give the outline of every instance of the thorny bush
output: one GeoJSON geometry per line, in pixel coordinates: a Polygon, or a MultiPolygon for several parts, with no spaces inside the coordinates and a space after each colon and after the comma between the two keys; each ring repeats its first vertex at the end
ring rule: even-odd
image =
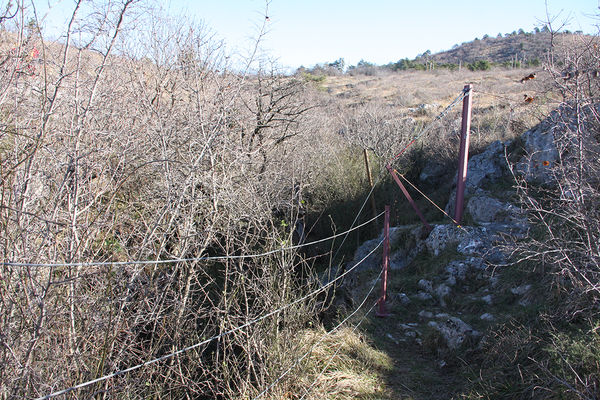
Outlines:
{"type": "MultiPolygon", "coordinates": [[[[519,372],[522,381],[528,385],[532,393],[567,393],[575,398],[590,399],[600,396],[597,335],[600,301],[600,165],[598,161],[600,154],[600,81],[598,65],[600,58],[598,36],[579,35],[572,38],[572,43],[552,47],[548,57],[546,68],[550,73],[554,88],[562,94],[562,104],[539,126],[552,137],[556,152],[556,158],[537,160],[537,167],[546,171],[541,180],[515,174],[522,205],[529,217],[532,228],[529,238],[516,244],[515,253],[518,260],[539,266],[538,271],[551,274],[553,291],[548,292],[550,302],[559,304],[539,321],[539,326],[529,328],[537,332],[538,342],[526,356],[526,366],[519,372]],[[597,354],[591,358],[587,356],[576,361],[573,354],[581,354],[581,345],[588,346],[588,354],[597,354]]],[[[509,335],[498,337],[510,349],[509,335]]],[[[512,352],[504,347],[503,352],[512,352]]]]}
{"type": "MultiPolygon", "coordinates": [[[[248,73],[256,61],[251,54],[244,71],[234,73],[223,47],[206,28],[166,17],[159,9],[151,10],[134,0],[119,2],[76,2],[60,42],[45,42],[32,9],[21,1],[10,3],[0,21],[0,251],[5,262],[30,264],[63,263],[57,266],[2,266],[0,272],[0,398],[12,399],[42,396],[168,354],[238,326],[289,303],[314,287],[313,273],[306,262],[291,250],[260,258],[206,262],[201,260],[147,265],[90,265],[85,263],[145,260],[187,259],[213,255],[239,255],[263,252],[290,244],[300,206],[299,196],[308,174],[296,149],[312,132],[306,125],[311,102],[304,82],[263,70],[248,73]],[[284,227],[273,218],[274,212],[289,222],[284,227]]],[[[294,348],[293,333],[315,315],[318,303],[312,298],[249,327],[172,358],[69,393],[70,398],[109,397],[205,398],[249,396],[275,379],[289,361],[287,356],[294,348]]]]}

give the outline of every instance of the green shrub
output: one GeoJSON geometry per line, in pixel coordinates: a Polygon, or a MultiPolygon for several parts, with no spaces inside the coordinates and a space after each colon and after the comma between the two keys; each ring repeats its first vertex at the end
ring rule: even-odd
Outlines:
{"type": "Polygon", "coordinates": [[[302,76],[306,82],[312,82],[319,83],[323,82],[326,78],[326,76],[324,75],[319,75],[313,74],[309,72],[304,72],[303,71],[302,76]]]}
{"type": "Polygon", "coordinates": [[[491,65],[490,61],[486,60],[480,60],[473,63],[469,63],[467,66],[468,69],[472,71],[483,71],[491,69],[491,65]]]}

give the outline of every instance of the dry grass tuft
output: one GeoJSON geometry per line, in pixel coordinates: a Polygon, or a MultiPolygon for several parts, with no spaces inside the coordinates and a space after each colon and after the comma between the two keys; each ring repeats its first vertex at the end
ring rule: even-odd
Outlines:
{"type": "Polygon", "coordinates": [[[307,399],[351,399],[388,398],[382,385],[383,380],[380,374],[392,369],[392,360],[389,356],[373,347],[360,333],[349,328],[343,328],[327,337],[316,345],[325,333],[324,328],[304,331],[300,338],[299,355],[303,354],[311,348],[315,347],[301,369],[296,372],[296,380],[289,381],[287,385],[280,385],[278,391],[271,394],[270,398],[288,398],[299,399],[303,397],[307,399]]]}

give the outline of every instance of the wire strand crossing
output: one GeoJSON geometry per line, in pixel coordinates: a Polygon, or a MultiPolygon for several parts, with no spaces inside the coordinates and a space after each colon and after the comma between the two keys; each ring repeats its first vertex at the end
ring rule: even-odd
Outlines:
{"type": "Polygon", "coordinates": [[[280,248],[257,254],[218,256],[212,256],[191,258],[187,258],[160,260],[146,260],[130,261],[108,262],[91,262],[69,263],[25,263],[3,262],[0,265],[18,267],[76,267],[99,266],[113,266],[136,265],[152,265],[172,263],[203,261],[219,261],[236,259],[257,258],[277,253],[309,246],[325,242],[347,234],[364,226],[372,222],[382,216],[384,212],[381,213],[367,221],[357,226],[351,228],[346,231],[335,234],[326,238],[306,243],[280,248]]]}
{"type": "Polygon", "coordinates": [[[428,126],[421,131],[421,132],[414,136],[412,140],[398,153],[387,163],[389,165],[397,159],[413,144],[422,136],[430,130],[432,129],[434,123],[439,120],[443,118],[453,107],[461,101],[468,95],[470,95],[471,89],[464,88],[461,92],[451,103],[430,122],[428,126]]]}
{"type": "MultiPolygon", "coordinates": [[[[377,282],[381,276],[382,272],[380,272],[378,278],[365,297],[359,306],[341,322],[329,331],[322,335],[318,341],[313,344],[310,349],[306,352],[300,357],[283,373],[273,382],[252,400],[257,400],[263,396],[286,376],[290,372],[304,359],[311,354],[314,349],[328,336],[339,329],[342,325],[346,322],[359,311],[366,302],[376,286],[377,286],[377,282]]],[[[375,303],[367,313],[371,311],[375,307],[377,303],[375,303]]]]}
{"type": "Polygon", "coordinates": [[[382,239],[375,248],[348,270],[320,288],[286,305],[252,320],[244,324],[187,347],[151,360],[145,362],[89,381],[37,398],[36,400],[46,400],[57,396],[66,394],[72,391],[125,374],[143,367],[157,363],[171,358],[204,345],[212,341],[236,332],[259,322],[309,298],[324,291],[329,287],[359,266],[363,262],[383,244],[382,239]]]}
{"type": "Polygon", "coordinates": [[[429,197],[410,181],[402,174],[400,174],[396,169],[395,171],[397,175],[398,175],[407,183],[427,200],[447,217],[459,228],[466,232],[466,229],[462,226],[443,209],[439,206],[429,197]]]}

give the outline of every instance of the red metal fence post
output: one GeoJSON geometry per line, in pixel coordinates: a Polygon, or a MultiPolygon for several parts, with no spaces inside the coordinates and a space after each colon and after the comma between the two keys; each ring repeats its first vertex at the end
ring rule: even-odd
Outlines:
{"type": "Polygon", "coordinates": [[[400,188],[402,192],[409,202],[425,227],[428,231],[432,231],[432,227],[428,224],[420,210],[410,195],[407,190],[398,177],[395,172],[390,165],[385,166],[388,170],[388,171],[392,176],[394,180],[400,188]]]}
{"type": "Polygon", "coordinates": [[[382,293],[378,303],[378,309],[376,313],[377,317],[386,317],[390,315],[386,310],[387,288],[387,283],[389,263],[389,255],[390,245],[389,236],[390,214],[390,205],[385,205],[384,228],[383,256],[382,265],[381,288],[382,293]]]}
{"type": "Polygon", "coordinates": [[[454,220],[460,225],[464,208],[464,194],[467,175],[468,159],[468,155],[470,135],[471,112],[472,100],[472,84],[467,84],[464,88],[466,95],[463,100],[461,136],[459,155],[459,162],[457,182],[457,188],[455,206],[455,213],[454,220]]]}

